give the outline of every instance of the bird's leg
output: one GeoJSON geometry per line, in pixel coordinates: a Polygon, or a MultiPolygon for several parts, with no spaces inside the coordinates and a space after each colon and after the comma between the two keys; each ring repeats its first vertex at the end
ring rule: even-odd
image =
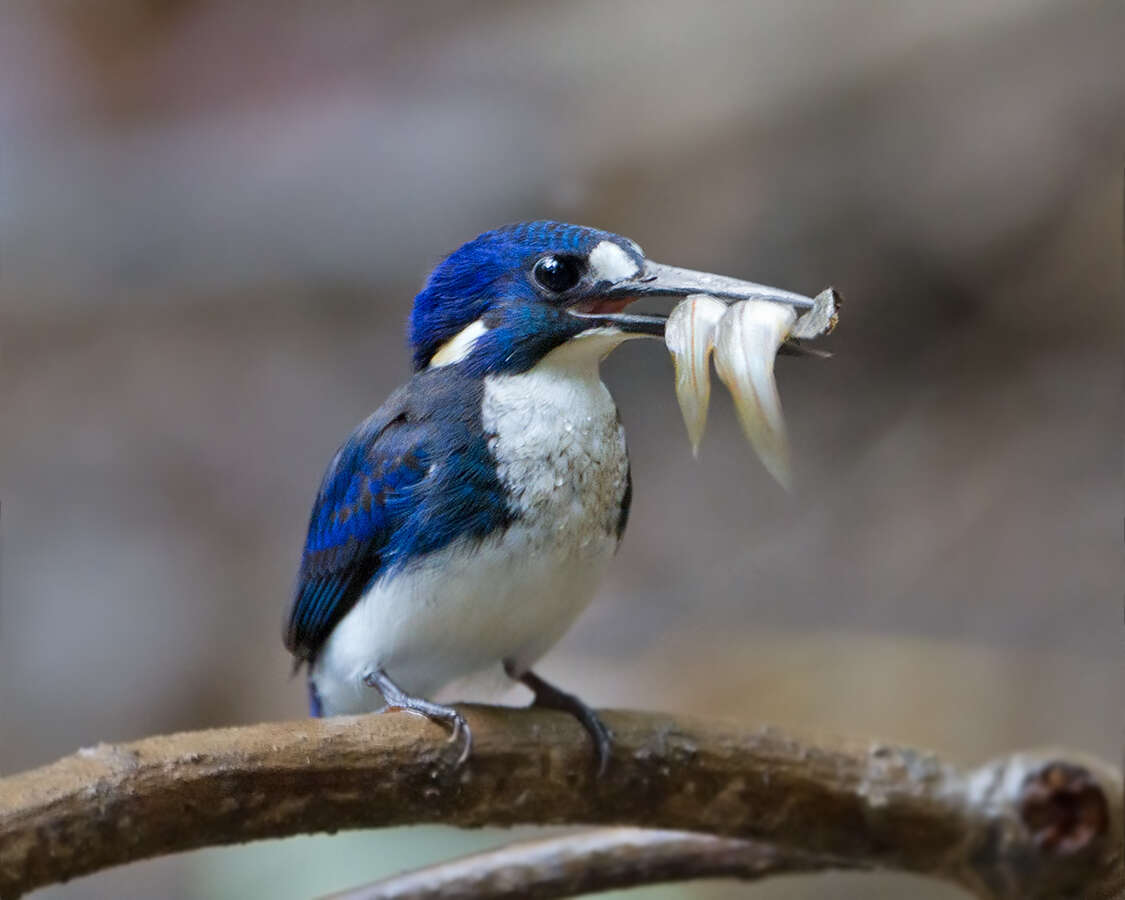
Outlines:
{"type": "Polygon", "coordinates": [[[392,681],[382,668],[368,672],[363,679],[365,684],[378,690],[382,695],[389,710],[399,709],[426,717],[434,722],[450,728],[451,732],[449,740],[453,742],[463,735],[463,748],[456,762],[457,767],[463,765],[470,756],[472,745],[472,732],[467,722],[460,712],[453,708],[407,694],[392,681]]]}
{"type": "Polygon", "coordinates": [[[608,729],[594,710],[577,697],[556,687],[529,670],[520,673],[511,661],[504,661],[504,668],[508,676],[528,687],[534,694],[532,705],[568,713],[578,719],[593,740],[597,762],[598,776],[605,775],[612,750],[612,737],[608,729]]]}

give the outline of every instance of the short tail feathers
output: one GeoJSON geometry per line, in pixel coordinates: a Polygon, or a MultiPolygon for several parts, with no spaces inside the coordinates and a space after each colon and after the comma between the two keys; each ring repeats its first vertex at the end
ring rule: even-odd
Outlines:
{"type": "Polygon", "coordinates": [[[323,718],[323,705],[319,694],[313,681],[310,677],[307,682],[308,686],[309,700],[310,717],[319,718],[323,718]]]}

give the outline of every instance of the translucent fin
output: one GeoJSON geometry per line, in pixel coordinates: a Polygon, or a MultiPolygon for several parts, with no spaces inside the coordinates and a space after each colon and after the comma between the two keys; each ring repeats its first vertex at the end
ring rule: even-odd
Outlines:
{"type": "Polygon", "coordinates": [[[676,377],[676,393],[694,455],[698,457],[698,451],[707,420],[710,392],[710,360],[719,321],[729,309],[725,304],[707,295],[691,295],[676,306],[668,317],[665,329],[665,342],[673,357],[676,377]]]}
{"type": "Polygon", "coordinates": [[[732,394],[743,430],[765,467],[784,488],[789,489],[792,482],[787,435],[774,373],[774,365],[779,348],[789,334],[797,319],[794,309],[783,304],[766,301],[745,301],[732,306],[719,321],[715,342],[715,362],[717,373],[732,394]]]}

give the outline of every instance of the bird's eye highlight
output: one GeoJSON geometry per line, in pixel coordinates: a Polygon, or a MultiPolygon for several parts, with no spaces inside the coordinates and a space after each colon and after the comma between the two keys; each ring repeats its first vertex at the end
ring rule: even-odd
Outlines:
{"type": "Polygon", "coordinates": [[[558,293],[568,290],[577,284],[581,275],[578,264],[573,258],[550,255],[541,258],[535,263],[532,272],[535,281],[542,287],[551,292],[558,293]]]}

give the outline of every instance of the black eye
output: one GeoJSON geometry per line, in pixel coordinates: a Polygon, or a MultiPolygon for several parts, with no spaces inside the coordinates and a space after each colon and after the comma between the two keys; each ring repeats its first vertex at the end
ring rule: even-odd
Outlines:
{"type": "Polygon", "coordinates": [[[548,290],[555,293],[560,293],[570,289],[578,283],[581,274],[577,262],[571,257],[549,255],[541,258],[535,263],[532,272],[534,278],[539,285],[548,290]]]}

